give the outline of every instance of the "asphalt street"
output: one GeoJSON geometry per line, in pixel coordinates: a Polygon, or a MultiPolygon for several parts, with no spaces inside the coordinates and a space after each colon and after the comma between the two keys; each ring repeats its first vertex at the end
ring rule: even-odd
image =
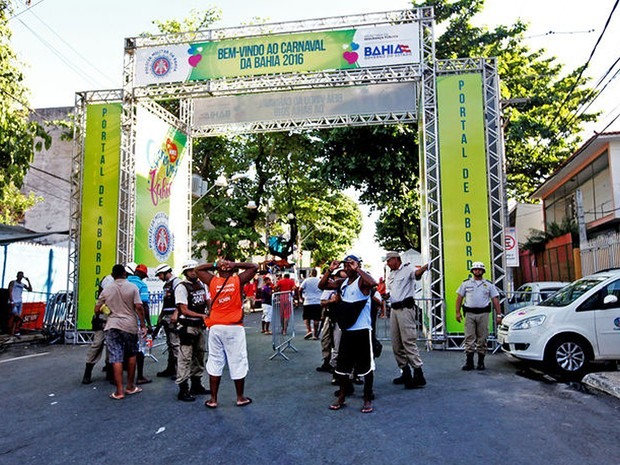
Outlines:
{"type": "MultiPolygon", "coordinates": [[[[260,333],[260,313],[251,314],[246,319],[250,365],[246,393],[254,400],[250,406],[236,407],[233,384],[225,372],[217,410],[204,408],[204,397],[193,403],[177,402],[175,382],[153,376],[165,366],[160,347],[155,350],[159,363],[147,360],[145,372],[155,381],[144,386],[144,392],[115,402],[108,397],[114,388],[106,382],[98,364],[92,385],[80,384],[87,347],[70,345],[15,345],[0,355],[0,401],[2,420],[0,427],[0,464],[244,464],[473,464],[616,464],[620,451],[617,433],[620,429],[620,401],[614,397],[590,392],[579,384],[563,384],[508,360],[502,353],[488,356],[487,371],[462,372],[463,353],[450,351],[422,352],[427,387],[408,391],[390,382],[398,373],[388,342],[377,363],[374,412],[362,415],[361,386],[341,411],[329,411],[334,389],[329,374],[314,371],[320,363],[320,342],[295,337],[293,344],[299,352],[287,350],[288,361],[282,358],[268,359],[273,353],[271,338],[260,333]]],[[[305,334],[300,323],[296,322],[297,334],[305,334]]]]}

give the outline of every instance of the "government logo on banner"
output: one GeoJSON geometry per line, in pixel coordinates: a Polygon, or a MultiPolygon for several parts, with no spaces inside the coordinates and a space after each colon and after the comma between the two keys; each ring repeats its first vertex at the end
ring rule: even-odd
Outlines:
{"type": "Polygon", "coordinates": [[[148,232],[148,241],[149,247],[160,262],[166,261],[170,256],[174,248],[174,237],[169,227],[169,217],[163,212],[158,212],[151,221],[148,232]]]}

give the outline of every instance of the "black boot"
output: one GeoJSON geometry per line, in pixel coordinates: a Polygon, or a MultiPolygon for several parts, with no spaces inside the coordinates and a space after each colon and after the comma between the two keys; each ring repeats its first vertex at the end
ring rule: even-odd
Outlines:
{"type": "Polygon", "coordinates": [[[462,370],[467,371],[473,370],[474,368],[474,353],[467,353],[466,356],[466,363],[462,366],[462,370]]]}
{"type": "Polygon", "coordinates": [[[206,389],[201,383],[201,378],[197,376],[191,378],[191,385],[190,394],[193,395],[206,395],[211,394],[211,391],[206,389]]]}
{"type": "Polygon", "coordinates": [[[168,357],[168,361],[166,369],[157,373],[156,376],[159,377],[176,377],[176,359],[173,355],[172,357],[168,357]]]}
{"type": "Polygon", "coordinates": [[[92,372],[94,365],[95,364],[90,363],[86,363],[85,369],[82,381],[82,384],[91,384],[92,382],[92,372]]]}
{"type": "Polygon", "coordinates": [[[178,400],[188,402],[192,402],[196,400],[196,398],[190,394],[190,391],[189,386],[187,381],[183,381],[179,386],[178,400]]]}
{"type": "Polygon", "coordinates": [[[408,389],[422,388],[426,385],[426,381],[424,377],[423,372],[421,367],[417,368],[414,368],[413,373],[413,378],[405,382],[405,388],[408,389]]]}
{"type": "Polygon", "coordinates": [[[478,370],[485,370],[484,360],[485,356],[485,354],[479,353],[478,356],[478,362],[476,368],[478,370]]]}
{"type": "Polygon", "coordinates": [[[323,364],[315,369],[318,372],[327,372],[331,373],[333,372],[333,368],[330,366],[329,362],[329,358],[327,358],[323,360],[323,364]]]}
{"type": "Polygon", "coordinates": [[[402,373],[400,377],[393,379],[393,384],[404,384],[412,379],[411,371],[410,370],[409,366],[407,366],[402,369],[402,373]]]}

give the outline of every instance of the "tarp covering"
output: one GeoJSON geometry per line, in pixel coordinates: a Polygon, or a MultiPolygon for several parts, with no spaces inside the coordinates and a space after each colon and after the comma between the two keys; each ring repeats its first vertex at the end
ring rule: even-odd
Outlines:
{"type": "Polygon", "coordinates": [[[20,226],[11,226],[3,224],[0,224],[0,245],[6,245],[15,242],[25,241],[56,234],[63,234],[68,235],[69,231],[36,232],[20,226]]]}

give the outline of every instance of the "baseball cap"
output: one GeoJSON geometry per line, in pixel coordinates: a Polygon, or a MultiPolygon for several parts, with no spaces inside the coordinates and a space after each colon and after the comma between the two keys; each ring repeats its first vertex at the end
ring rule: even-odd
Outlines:
{"type": "Polygon", "coordinates": [[[386,253],[385,258],[384,260],[386,261],[392,258],[400,258],[400,254],[399,253],[394,251],[391,251],[386,253]]]}
{"type": "Polygon", "coordinates": [[[135,269],[135,271],[138,271],[143,272],[143,273],[148,275],[148,269],[146,265],[142,264],[138,264],[135,269]]]}
{"type": "Polygon", "coordinates": [[[343,261],[345,262],[351,260],[355,261],[359,263],[363,262],[362,261],[358,256],[354,255],[347,255],[344,259],[343,261]]]}

